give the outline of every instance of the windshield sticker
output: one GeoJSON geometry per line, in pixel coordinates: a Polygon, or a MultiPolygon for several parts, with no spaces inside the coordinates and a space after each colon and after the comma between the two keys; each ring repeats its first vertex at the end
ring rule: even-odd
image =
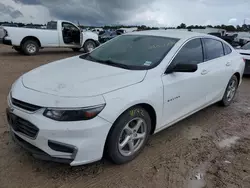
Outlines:
{"type": "Polygon", "coordinates": [[[144,64],[144,66],[149,66],[153,63],[150,61],[146,61],[144,64]]]}

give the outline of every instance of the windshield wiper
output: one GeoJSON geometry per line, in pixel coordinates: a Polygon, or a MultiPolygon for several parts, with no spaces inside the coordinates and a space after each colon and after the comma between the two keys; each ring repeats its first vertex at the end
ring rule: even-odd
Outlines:
{"type": "Polygon", "coordinates": [[[91,61],[100,63],[108,65],[122,68],[127,69],[131,69],[131,66],[123,64],[120,64],[114,61],[110,60],[105,60],[97,59],[93,57],[89,54],[85,54],[81,56],[80,57],[80,58],[89,60],[91,61]]]}
{"type": "Polygon", "coordinates": [[[102,63],[104,64],[113,66],[122,68],[127,69],[131,69],[131,66],[123,64],[120,64],[114,61],[110,60],[98,60],[96,59],[97,62],[102,63]]]}

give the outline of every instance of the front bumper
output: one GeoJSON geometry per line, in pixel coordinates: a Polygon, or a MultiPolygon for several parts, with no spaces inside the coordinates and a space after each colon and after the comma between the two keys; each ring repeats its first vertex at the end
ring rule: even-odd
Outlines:
{"type": "Polygon", "coordinates": [[[12,129],[11,132],[10,131],[13,140],[19,145],[34,156],[36,158],[41,160],[57,162],[61,163],[70,164],[73,160],[74,159],[60,158],[59,158],[51,156],[40,149],[36,147],[28,142],[27,142],[16,134],[15,134],[12,129]]]}
{"type": "Polygon", "coordinates": [[[99,40],[95,40],[94,42],[95,42],[96,47],[100,46],[100,44],[99,40]]]}
{"type": "MultiPolygon", "coordinates": [[[[74,166],[87,164],[101,159],[103,155],[103,151],[107,135],[111,127],[111,124],[105,120],[99,117],[87,121],[67,122],[58,122],[50,119],[43,116],[44,109],[39,110],[33,113],[29,113],[13,106],[8,100],[8,103],[11,109],[10,113],[36,126],[39,130],[35,137],[26,136],[25,131],[19,131],[19,129],[13,128],[13,122],[8,118],[7,118],[10,125],[11,133],[14,140],[26,150],[31,153],[34,157],[39,159],[52,161],[71,164],[69,165],[74,166]]],[[[6,115],[9,117],[8,110],[6,115]]],[[[28,127],[24,128],[27,129],[28,127]]]]}

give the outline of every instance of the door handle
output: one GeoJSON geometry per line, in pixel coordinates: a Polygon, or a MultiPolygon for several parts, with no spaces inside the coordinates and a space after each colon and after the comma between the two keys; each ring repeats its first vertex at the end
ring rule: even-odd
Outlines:
{"type": "Polygon", "coordinates": [[[204,75],[205,75],[210,71],[206,70],[202,70],[201,74],[204,75]]]}
{"type": "Polygon", "coordinates": [[[231,62],[227,62],[226,65],[226,66],[230,66],[231,64],[231,62]]]}

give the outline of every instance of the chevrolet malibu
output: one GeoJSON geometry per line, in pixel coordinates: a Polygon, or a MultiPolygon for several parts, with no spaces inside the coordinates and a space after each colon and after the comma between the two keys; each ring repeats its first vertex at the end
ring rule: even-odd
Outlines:
{"type": "Polygon", "coordinates": [[[142,31],[122,35],[111,40],[88,53],[47,64],[37,68],[23,75],[13,83],[8,96],[8,107],[6,111],[12,137],[20,145],[35,157],[40,159],[66,163],[72,166],[81,165],[100,160],[106,154],[115,164],[122,164],[133,160],[143,149],[150,135],[154,134],[168,127],[202,109],[214,103],[218,102],[224,106],[228,106],[233,100],[238,87],[242,80],[245,63],[241,55],[234,50],[228,43],[214,36],[190,32],[172,31],[142,31]]]}

